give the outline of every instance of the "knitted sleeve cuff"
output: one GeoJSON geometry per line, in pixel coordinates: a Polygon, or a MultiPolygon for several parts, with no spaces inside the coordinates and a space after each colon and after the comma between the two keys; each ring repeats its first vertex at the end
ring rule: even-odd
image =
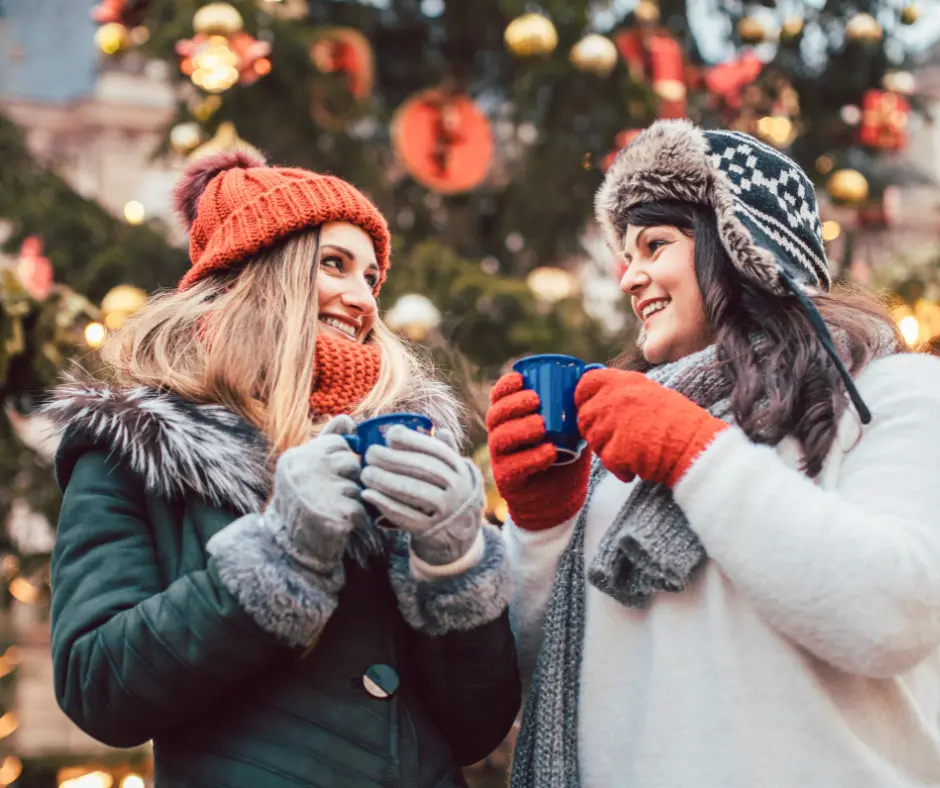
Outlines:
{"type": "Polygon", "coordinates": [[[411,560],[407,542],[404,538],[393,540],[389,550],[389,576],[403,616],[410,626],[433,636],[440,636],[452,631],[467,631],[493,621],[501,615],[508,605],[510,582],[505,546],[498,530],[490,525],[481,529],[484,551],[478,562],[462,573],[425,581],[415,578],[410,567],[411,560]]]}

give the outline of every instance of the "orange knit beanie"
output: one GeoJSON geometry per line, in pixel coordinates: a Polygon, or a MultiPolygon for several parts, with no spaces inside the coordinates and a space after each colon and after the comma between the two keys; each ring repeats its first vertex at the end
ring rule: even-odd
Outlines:
{"type": "Polygon", "coordinates": [[[386,277],[390,262],[390,235],[384,216],[362,193],[342,179],[297,168],[268,167],[259,154],[242,150],[233,150],[198,158],[190,163],[174,191],[174,206],[190,233],[190,255],[192,266],[178,286],[183,291],[208,274],[234,265],[297,232],[330,222],[345,221],[360,227],[372,237],[380,271],[376,294],[386,277]]]}

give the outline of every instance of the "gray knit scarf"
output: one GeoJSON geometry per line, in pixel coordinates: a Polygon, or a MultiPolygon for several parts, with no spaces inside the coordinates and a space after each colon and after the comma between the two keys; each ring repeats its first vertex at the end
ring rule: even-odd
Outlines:
{"type": "MultiPolygon", "coordinates": [[[[559,562],[544,621],[540,648],[515,749],[510,788],[578,788],[580,784],[577,749],[579,683],[584,632],[584,534],[587,513],[591,499],[606,471],[596,458],[591,471],[586,501],[579,515],[569,544],[559,562]]],[[[655,591],[680,592],[686,588],[693,570],[707,559],[705,550],[666,486],[639,480],[603,538],[586,574],[591,585],[628,607],[643,608],[655,591]]],[[[646,376],[686,396],[715,416],[732,424],[729,399],[732,384],[718,362],[714,345],[676,362],[655,367],[646,376]]],[[[879,333],[875,358],[896,351],[893,334],[888,330],[879,333]]],[[[837,344],[844,346],[844,337],[834,333],[837,344]]]]}

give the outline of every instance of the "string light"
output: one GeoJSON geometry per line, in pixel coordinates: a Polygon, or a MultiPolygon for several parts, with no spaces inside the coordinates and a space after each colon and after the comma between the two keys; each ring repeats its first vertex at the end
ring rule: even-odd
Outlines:
{"type": "Polygon", "coordinates": [[[113,781],[113,777],[109,773],[101,771],[93,771],[70,779],[66,779],[59,783],[59,788],[111,788],[113,781]]]}
{"type": "Polygon", "coordinates": [[[4,654],[0,656],[0,679],[13,671],[22,662],[22,652],[17,646],[10,646],[4,654]]]}
{"type": "Polygon", "coordinates": [[[15,756],[6,756],[0,764],[0,787],[4,788],[12,784],[18,779],[22,772],[22,764],[19,758],[15,756]]]}
{"type": "Polygon", "coordinates": [[[133,225],[140,225],[144,220],[146,215],[144,207],[139,201],[128,201],[124,207],[124,215],[127,222],[133,225]]]}
{"type": "Polygon", "coordinates": [[[9,588],[11,595],[20,602],[24,604],[34,604],[39,600],[40,594],[40,590],[35,586],[22,577],[17,577],[11,581],[9,588]]]}
{"type": "Polygon", "coordinates": [[[821,231],[822,239],[827,242],[837,239],[841,233],[841,226],[836,220],[829,220],[822,223],[821,231]]]}
{"type": "Polygon", "coordinates": [[[123,778],[120,783],[120,788],[145,788],[145,782],[141,776],[132,773],[123,778]]]}
{"type": "Polygon", "coordinates": [[[1,716],[0,717],[0,739],[6,738],[8,736],[16,730],[19,724],[18,720],[14,712],[8,712],[1,716]]]}
{"type": "Polygon", "coordinates": [[[920,327],[917,318],[912,315],[906,315],[899,320],[899,328],[906,342],[910,345],[914,345],[916,342],[920,333],[920,327]]]}
{"type": "Polygon", "coordinates": [[[89,347],[96,348],[100,347],[104,340],[106,335],[106,330],[105,326],[97,322],[91,322],[85,327],[84,334],[85,340],[89,347]]]}

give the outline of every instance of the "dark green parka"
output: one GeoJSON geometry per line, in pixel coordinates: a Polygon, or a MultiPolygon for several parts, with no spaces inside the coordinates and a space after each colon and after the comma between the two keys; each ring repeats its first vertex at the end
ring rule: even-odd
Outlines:
{"type": "Polygon", "coordinates": [[[66,430],[55,463],[64,498],[52,564],[52,645],[57,699],[67,715],[87,733],[112,746],[128,747],[153,739],[157,788],[198,785],[231,788],[463,786],[459,767],[487,756],[508,733],[520,703],[520,686],[506,608],[508,581],[502,543],[495,531],[487,529],[485,558],[465,574],[430,583],[414,581],[408,569],[408,547],[402,537],[354,538],[345,560],[346,582],[335,607],[322,605],[287,569],[273,542],[256,539],[242,521],[262,508],[271,484],[262,436],[232,413],[218,406],[198,406],[150,389],[119,390],[75,383],[60,387],[46,411],[66,430]],[[325,618],[325,627],[310,653],[285,646],[279,635],[308,616],[325,618]],[[234,580],[258,593],[250,604],[230,591],[234,580]],[[210,538],[228,527],[225,550],[206,551],[210,538]]]}

